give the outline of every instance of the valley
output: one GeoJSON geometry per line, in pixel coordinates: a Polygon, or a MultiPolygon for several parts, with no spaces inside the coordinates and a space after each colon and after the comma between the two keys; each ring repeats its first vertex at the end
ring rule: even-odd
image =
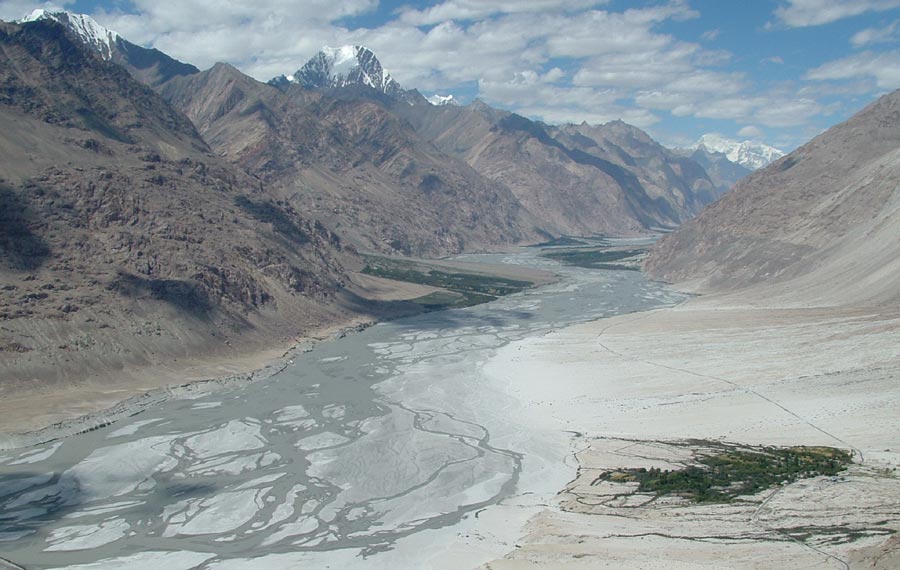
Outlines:
{"type": "Polygon", "coordinates": [[[900,168],[900,97],[889,51],[875,68],[860,61],[897,38],[879,19],[893,4],[803,12],[799,0],[781,2],[751,28],[701,29],[717,11],[698,0],[619,7],[604,4],[422,2],[395,8],[338,3],[314,17],[267,6],[179,7],[97,3],[92,12],[140,41],[132,42],[86,15],[39,7],[23,19],[0,22],[0,567],[48,570],[414,569],[418,570],[787,569],[893,570],[900,566],[900,168]],[[853,56],[800,68],[801,51],[772,53],[781,40],[840,52],[837,29],[855,17],[881,29],[841,28],[853,56]],[[348,44],[312,49],[312,22],[348,44]],[[153,46],[199,58],[186,64],[153,46]]]}
{"type": "MultiPolygon", "coordinates": [[[[538,511],[575,472],[561,460],[568,454],[567,435],[532,423],[530,414],[509,413],[520,408],[505,382],[496,383],[480,371],[503,346],[581,321],[673,303],[680,299],[633,272],[602,272],[562,267],[531,252],[513,254],[465,256],[467,264],[510,264],[511,273],[530,267],[559,273],[560,281],[471,308],[434,312],[381,324],[294,355],[287,366],[263,382],[231,386],[207,395],[200,392],[165,401],[110,426],[24,450],[2,452],[4,553],[38,567],[96,568],[137,562],[145,551],[183,551],[169,556],[171,566],[189,568],[202,560],[211,567],[291,567],[300,563],[352,568],[359,553],[375,568],[419,564],[444,553],[478,562],[486,555],[468,551],[475,543],[463,538],[494,511],[507,512],[497,501],[515,503],[519,518],[538,511]],[[129,456],[147,458],[128,462],[127,476],[107,479],[102,472],[129,456]],[[227,505],[232,516],[217,521],[227,505]],[[270,554],[255,558],[263,546],[270,554]]],[[[486,529],[513,541],[516,530],[490,526],[486,529]]],[[[503,554],[505,546],[497,538],[485,551],[503,554]]]]}

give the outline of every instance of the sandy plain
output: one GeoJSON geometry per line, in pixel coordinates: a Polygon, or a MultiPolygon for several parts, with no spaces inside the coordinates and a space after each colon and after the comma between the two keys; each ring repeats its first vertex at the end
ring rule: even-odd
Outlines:
{"type": "Polygon", "coordinates": [[[527,414],[550,429],[570,431],[577,446],[578,475],[547,508],[530,519],[516,548],[502,558],[483,565],[484,570],[608,568],[626,569],[897,568],[900,554],[895,534],[900,527],[900,315],[896,311],[848,308],[764,309],[698,297],[675,308],[621,316],[566,328],[535,340],[524,340],[504,347],[488,365],[486,372],[519,397],[527,414]],[[854,463],[841,477],[805,479],[726,505],[695,505],[680,499],[640,496],[631,484],[600,482],[597,476],[618,468],[656,467],[674,469],[689,463],[693,454],[703,447],[702,439],[743,444],[832,446],[854,452],[854,463]]]}

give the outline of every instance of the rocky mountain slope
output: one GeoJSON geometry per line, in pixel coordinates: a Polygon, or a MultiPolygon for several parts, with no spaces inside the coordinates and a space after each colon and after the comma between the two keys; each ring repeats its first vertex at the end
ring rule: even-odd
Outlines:
{"type": "Polygon", "coordinates": [[[408,124],[389,111],[379,98],[368,97],[349,87],[342,97],[293,85],[280,89],[256,81],[224,63],[200,74],[172,80],[160,89],[163,96],[185,112],[215,151],[260,179],[294,207],[319,220],[343,238],[365,249],[383,252],[435,256],[541,239],[545,236],[507,188],[479,175],[464,162],[446,155],[415,133],[408,124]]]}
{"type": "Polygon", "coordinates": [[[612,162],[633,173],[649,196],[656,202],[661,210],[679,223],[693,216],[709,203],[717,198],[717,192],[709,176],[697,162],[689,158],[681,157],[659,144],[645,132],[620,120],[616,120],[602,125],[568,124],[551,130],[555,137],[569,147],[612,162]]]}
{"type": "Polygon", "coordinates": [[[128,41],[117,33],[102,26],[89,16],[58,10],[37,9],[19,22],[23,23],[46,20],[57,22],[68,30],[72,35],[98,54],[106,61],[111,61],[126,68],[136,79],[151,86],[158,86],[173,77],[198,73],[199,69],[192,65],[180,62],[158,50],[139,46],[128,41]]]}
{"type": "Polygon", "coordinates": [[[879,99],[844,123],[835,126],[787,156],[743,180],[733,190],[693,220],[659,242],[646,261],[645,268],[651,276],[679,283],[698,291],[729,291],[765,283],[764,293],[770,300],[779,297],[793,304],[846,304],[867,305],[900,301],[900,195],[900,90],[879,99]]]}
{"type": "Polygon", "coordinates": [[[57,22],[44,19],[19,25],[0,23],[0,326],[0,390],[4,398],[21,390],[91,378],[100,384],[143,364],[166,368],[199,356],[227,352],[246,351],[297,336],[317,324],[332,322],[342,313],[337,301],[348,266],[359,266],[358,257],[330,232],[290,206],[273,199],[256,180],[214,155],[189,120],[153,91],[137,82],[122,68],[89,51],[57,22]]]}
{"type": "Polygon", "coordinates": [[[38,11],[29,19],[58,21],[103,58],[123,65],[134,77],[155,88],[188,115],[214,150],[267,184],[280,197],[362,248],[403,254],[438,255],[539,240],[562,234],[638,234],[679,225],[716,197],[714,185],[695,162],[678,157],[627,125],[607,126],[602,136],[586,125],[557,129],[479,104],[464,108],[453,105],[433,105],[416,91],[402,89],[369,49],[359,46],[325,48],[292,75],[273,79],[267,87],[223,65],[201,73],[153,50],[140,49],[83,15],[38,11]]]}
{"type": "Polygon", "coordinates": [[[619,122],[597,127],[577,126],[550,127],[512,113],[497,110],[477,101],[467,107],[394,105],[395,111],[405,117],[424,137],[449,154],[462,158],[482,175],[508,186],[525,207],[541,221],[545,230],[558,235],[620,234],[624,235],[644,233],[653,228],[672,228],[694,215],[715,197],[714,186],[701,167],[692,161],[675,156],[637,129],[619,122]]]}

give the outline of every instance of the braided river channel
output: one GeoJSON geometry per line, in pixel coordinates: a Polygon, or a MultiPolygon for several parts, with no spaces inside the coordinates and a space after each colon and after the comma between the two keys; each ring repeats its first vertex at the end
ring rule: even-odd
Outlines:
{"type": "Polygon", "coordinates": [[[506,263],[550,269],[560,281],[471,308],[436,312],[379,324],[357,334],[319,344],[269,379],[188,399],[173,399],[108,427],[29,448],[0,452],[0,556],[27,568],[209,570],[303,568],[373,568],[410,569],[474,567],[513,549],[522,525],[574,477],[573,434],[539,419],[540,402],[525,405],[513,382],[491,373],[492,358],[501,347],[588,320],[676,304],[683,298],[633,271],[608,271],[566,267],[533,252],[462,256],[468,262],[506,263]]]}

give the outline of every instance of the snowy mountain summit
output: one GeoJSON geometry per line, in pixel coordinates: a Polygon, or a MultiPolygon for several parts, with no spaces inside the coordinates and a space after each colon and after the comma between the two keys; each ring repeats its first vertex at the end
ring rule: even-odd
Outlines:
{"type": "Polygon", "coordinates": [[[65,11],[54,11],[42,9],[36,9],[30,14],[16,23],[24,23],[45,20],[53,20],[64,26],[78,37],[87,45],[99,52],[102,58],[108,61],[112,59],[114,45],[120,36],[116,33],[102,26],[89,16],[65,11]]]}
{"type": "Polygon", "coordinates": [[[447,105],[458,106],[459,104],[458,100],[452,95],[448,95],[444,96],[442,95],[436,94],[425,98],[429,103],[434,106],[443,106],[447,105]]]}
{"type": "Polygon", "coordinates": [[[785,155],[783,151],[760,142],[748,141],[739,142],[716,134],[710,133],[702,136],[690,149],[695,150],[702,147],[711,152],[724,153],[730,161],[750,169],[755,170],[764,167],[785,155]]]}
{"type": "Polygon", "coordinates": [[[366,47],[346,45],[338,48],[324,47],[299,70],[293,75],[276,77],[270,83],[277,84],[294,83],[309,88],[325,89],[352,86],[366,86],[391,96],[398,95],[404,91],[401,87],[382,66],[373,52],[366,47]]]}

